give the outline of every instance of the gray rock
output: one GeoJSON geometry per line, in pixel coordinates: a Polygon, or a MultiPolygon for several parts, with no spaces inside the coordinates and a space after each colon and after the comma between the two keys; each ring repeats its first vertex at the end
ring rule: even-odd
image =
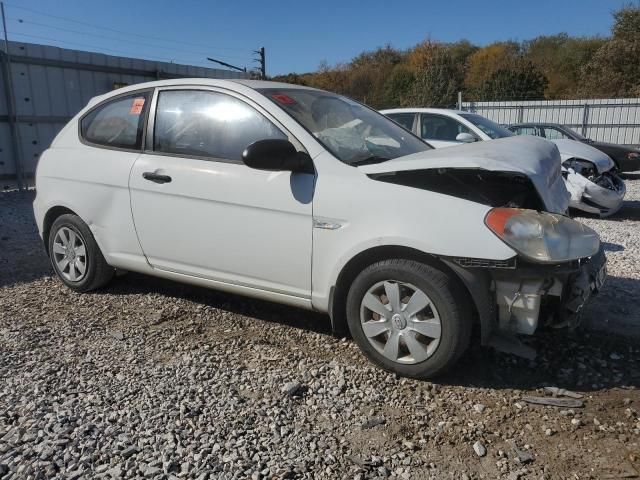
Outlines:
{"type": "Polygon", "coordinates": [[[300,382],[296,381],[286,383],[282,388],[281,391],[291,397],[298,396],[302,393],[303,386],[300,382]]]}
{"type": "Polygon", "coordinates": [[[386,420],[383,418],[373,418],[366,421],[361,425],[361,429],[365,430],[373,428],[379,425],[382,425],[386,423],[386,420]]]}
{"type": "Polygon", "coordinates": [[[150,466],[145,469],[144,470],[144,476],[147,478],[152,478],[158,475],[163,473],[162,469],[158,467],[154,466],[150,466]]]}
{"type": "Polygon", "coordinates": [[[133,455],[137,454],[140,451],[138,447],[134,445],[133,445],[126,448],[120,452],[121,457],[125,459],[127,459],[133,455]]]}
{"type": "Polygon", "coordinates": [[[115,330],[110,332],[111,337],[119,341],[122,341],[124,338],[124,333],[120,330],[115,330]]]}
{"type": "Polygon", "coordinates": [[[485,456],[487,452],[485,446],[480,441],[476,441],[473,445],[473,449],[477,456],[481,457],[485,456]]]}

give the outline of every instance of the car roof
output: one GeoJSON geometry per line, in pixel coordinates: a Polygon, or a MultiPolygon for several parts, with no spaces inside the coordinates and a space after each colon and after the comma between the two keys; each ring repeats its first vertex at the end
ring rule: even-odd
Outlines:
{"type": "Polygon", "coordinates": [[[524,126],[546,126],[563,127],[563,125],[562,124],[547,122],[523,122],[519,123],[515,123],[510,125],[511,127],[524,126]]]}
{"type": "Polygon", "coordinates": [[[421,108],[404,108],[386,109],[379,111],[384,114],[391,113],[442,113],[452,115],[469,114],[474,112],[453,109],[433,108],[421,108]]]}
{"type": "Polygon", "coordinates": [[[236,88],[240,85],[253,89],[267,88],[292,89],[307,89],[316,90],[311,87],[280,82],[265,81],[259,80],[233,79],[190,78],[180,78],[176,79],[159,80],[148,82],[138,83],[113,90],[93,98],[91,103],[97,100],[103,100],[114,96],[151,88],[179,86],[203,86],[236,88]]]}

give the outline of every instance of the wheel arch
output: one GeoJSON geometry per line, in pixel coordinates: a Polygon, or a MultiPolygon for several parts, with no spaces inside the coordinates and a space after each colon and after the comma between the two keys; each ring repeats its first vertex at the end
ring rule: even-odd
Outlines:
{"type": "Polygon", "coordinates": [[[329,313],[334,334],[341,336],[348,334],[348,328],[346,314],[346,299],[350,286],[360,272],[369,266],[380,261],[392,259],[401,259],[417,261],[431,266],[449,274],[458,281],[472,306],[475,324],[479,316],[476,301],[465,280],[452,268],[447,263],[436,256],[410,247],[395,245],[383,245],[369,248],[358,253],[345,264],[338,275],[335,284],[331,288],[329,302],[329,313]]]}
{"type": "Polygon", "coordinates": [[[51,228],[56,219],[63,215],[68,214],[76,215],[78,214],[69,208],[64,206],[59,205],[50,208],[46,213],[44,217],[43,224],[42,235],[43,241],[47,255],[49,255],[49,236],[51,228]]]}

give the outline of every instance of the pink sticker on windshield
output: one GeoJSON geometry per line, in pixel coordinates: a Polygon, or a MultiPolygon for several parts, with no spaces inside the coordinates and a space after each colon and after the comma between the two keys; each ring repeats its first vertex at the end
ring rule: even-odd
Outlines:
{"type": "Polygon", "coordinates": [[[296,103],[294,99],[285,94],[274,94],[273,96],[272,94],[272,98],[280,103],[288,105],[294,104],[296,103]]]}
{"type": "Polygon", "coordinates": [[[139,97],[141,98],[136,98],[133,100],[130,112],[131,115],[140,115],[144,106],[145,102],[145,98],[143,97],[139,97]]]}

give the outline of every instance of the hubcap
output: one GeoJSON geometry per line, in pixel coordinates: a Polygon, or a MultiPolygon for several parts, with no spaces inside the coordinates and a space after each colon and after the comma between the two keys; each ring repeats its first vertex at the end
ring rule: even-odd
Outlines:
{"type": "Polygon", "coordinates": [[[373,347],[381,354],[392,361],[405,364],[415,364],[425,360],[435,353],[441,337],[441,324],[438,312],[430,298],[420,289],[409,283],[390,280],[374,284],[365,294],[361,303],[360,316],[363,332],[373,347]]]}
{"type": "Polygon", "coordinates": [[[77,282],[82,280],[86,274],[87,261],[86,252],[86,247],[83,239],[80,234],[68,227],[61,227],[55,234],[53,246],[53,258],[59,272],[65,279],[73,282],[77,282]]]}

